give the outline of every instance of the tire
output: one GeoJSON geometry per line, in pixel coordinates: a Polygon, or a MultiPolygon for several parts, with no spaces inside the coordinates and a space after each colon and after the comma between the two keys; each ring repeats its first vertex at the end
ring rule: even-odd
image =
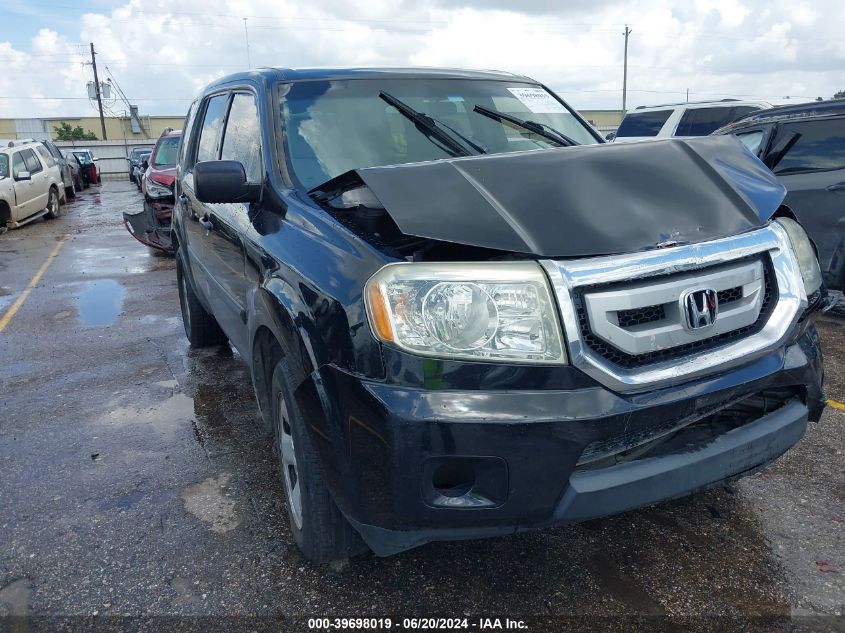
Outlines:
{"type": "Polygon", "coordinates": [[[50,219],[54,219],[59,217],[61,213],[61,209],[60,204],[58,191],[55,187],[51,186],[49,192],[46,217],[50,219]]]}
{"type": "Polygon", "coordinates": [[[73,188],[75,192],[81,192],[83,188],[78,177],[73,181],[73,188]]]}
{"type": "Polygon", "coordinates": [[[283,359],[275,366],[272,377],[272,410],[275,442],[292,536],[304,556],[313,563],[322,564],[345,559],[368,550],[361,538],[344,517],[332,498],[324,479],[321,466],[305,421],[293,395],[294,378],[287,359],[283,359]]]}
{"type": "Polygon", "coordinates": [[[220,345],[226,342],[226,337],[213,315],[206,311],[198,299],[187,276],[183,270],[182,258],[177,254],[176,261],[177,283],[179,290],[179,298],[185,333],[192,347],[197,348],[220,345]]]}
{"type": "Polygon", "coordinates": [[[75,190],[73,186],[69,186],[71,187],[65,187],[66,198],[71,199],[75,198],[76,194],[75,190]]]}

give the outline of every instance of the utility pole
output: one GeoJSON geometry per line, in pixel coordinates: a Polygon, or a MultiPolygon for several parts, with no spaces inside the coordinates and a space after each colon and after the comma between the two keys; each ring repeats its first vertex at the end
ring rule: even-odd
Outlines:
{"type": "Polygon", "coordinates": [[[628,42],[629,36],[632,31],[626,23],[624,32],[623,34],[625,39],[624,48],[623,86],[622,105],[622,113],[624,118],[627,111],[627,70],[628,48],[628,42]]]}
{"type": "Polygon", "coordinates": [[[243,19],[244,25],[246,44],[246,49],[248,61],[248,68],[251,69],[251,64],[250,51],[248,34],[247,21],[248,18],[244,17],[243,19]]]}
{"type": "Polygon", "coordinates": [[[95,57],[95,51],[93,41],[90,45],[90,49],[93,69],[96,94],[98,105],[102,131],[102,139],[107,141],[107,135],[104,117],[101,91],[101,87],[99,82],[95,57]]]}

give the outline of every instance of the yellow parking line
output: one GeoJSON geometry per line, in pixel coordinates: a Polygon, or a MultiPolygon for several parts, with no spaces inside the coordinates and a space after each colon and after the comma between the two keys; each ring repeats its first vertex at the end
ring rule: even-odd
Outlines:
{"type": "Polygon", "coordinates": [[[32,278],[18,299],[13,303],[0,320],[0,332],[3,332],[13,317],[18,311],[34,288],[58,254],[67,239],[70,235],[64,235],[58,242],[53,250],[32,278]]]}
{"type": "Polygon", "coordinates": [[[842,403],[831,399],[829,399],[828,401],[827,399],[827,404],[833,408],[843,411],[845,411],[845,404],[842,403]]]}

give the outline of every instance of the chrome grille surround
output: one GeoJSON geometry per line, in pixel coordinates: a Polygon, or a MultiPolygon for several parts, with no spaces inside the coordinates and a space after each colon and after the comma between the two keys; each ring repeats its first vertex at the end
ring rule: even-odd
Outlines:
{"type": "MultiPolygon", "coordinates": [[[[567,341],[570,363],[611,389],[621,392],[634,392],[686,381],[719,370],[745,363],[778,348],[786,338],[808,304],[799,268],[785,231],[774,222],[765,227],[748,233],[712,241],[638,253],[573,260],[544,260],[540,262],[548,274],[555,293],[567,341]],[[757,261],[768,254],[776,281],[777,295],[765,324],[748,336],[713,349],[638,367],[624,368],[608,361],[589,347],[583,339],[573,298],[575,293],[587,288],[623,282],[636,286],[648,285],[648,278],[691,272],[724,264],[741,265],[756,257],[757,261]]],[[[695,341],[694,334],[686,341],[680,332],[672,336],[675,343],[695,341]]]]}

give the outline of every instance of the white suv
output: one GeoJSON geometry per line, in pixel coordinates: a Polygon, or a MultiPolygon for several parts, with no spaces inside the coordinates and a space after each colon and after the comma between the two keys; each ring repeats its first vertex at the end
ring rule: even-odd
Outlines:
{"type": "Polygon", "coordinates": [[[11,228],[16,228],[42,216],[54,218],[60,214],[62,195],[64,189],[60,169],[57,163],[43,145],[34,142],[4,141],[0,150],[0,234],[11,228]]]}
{"type": "Polygon", "coordinates": [[[683,138],[705,136],[719,128],[751,112],[774,107],[771,103],[760,101],[742,101],[731,99],[725,99],[720,101],[708,102],[673,104],[647,107],[642,106],[627,112],[615,135],[614,142],[625,142],[663,138],[683,138]]]}

